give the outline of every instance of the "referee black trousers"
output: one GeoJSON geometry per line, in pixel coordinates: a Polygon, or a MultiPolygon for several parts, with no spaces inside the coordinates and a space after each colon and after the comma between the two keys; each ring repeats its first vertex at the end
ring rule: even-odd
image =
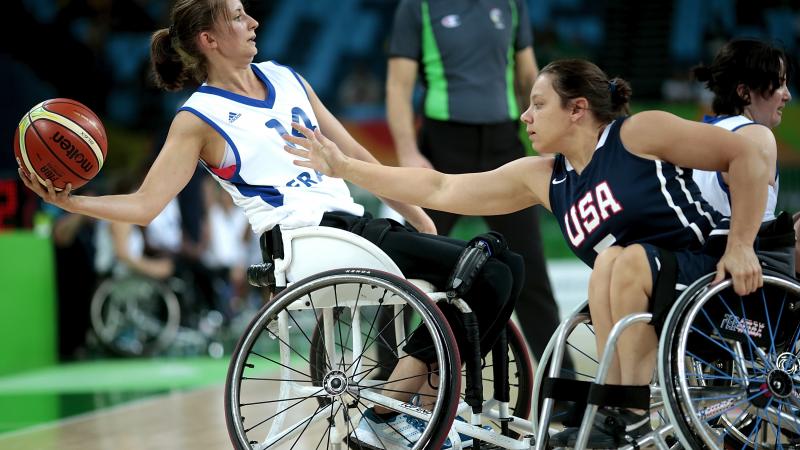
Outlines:
{"type": "MultiPolygon", "coordinates": [[[[535,358],[539,360],[548,342],[560,322],[559,311],[553,295],[544,258],[537,213],[538,206],[506,215],[483,217],[489,228],[504,235],[511,250],[522,256],[525,264],[525,282],[515,307],[521,328],[535,358]]],[[[437,170],[446,173],[463,173],[488,171],[525,156],[525,150],[519,138],[519,122],[511,121],[495,124],[468,124],[425,119],[419,134],[419,148],[437,170]]],[[[460,216],[439,211],[427,210],[441,235],[448,235],[460,216]]],[[[567,368],[573,365],[567,357],[563,363],[567,368]]]]}

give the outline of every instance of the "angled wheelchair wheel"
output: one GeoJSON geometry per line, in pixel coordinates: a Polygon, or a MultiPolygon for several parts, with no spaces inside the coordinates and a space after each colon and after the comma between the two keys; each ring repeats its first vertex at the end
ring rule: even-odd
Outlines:
{"type": "MultiPolygon", "coordinates": [[[[509,363],[509,412],[516,417],[527,418],[530,414],[533,385],[533,370],[526,343],[520,330],[512,321],[507,324],[507,355],[509,363]]],[[[376,380],[386,380],[397,363],[395,336],[394,329],[387,326],[390,320],[403,320],[406,327],[415,326],[415,317],[409,314],[395,318],[389,308],[383,307],[377,312],[378,316],[376,323],[383,330],[370,352],[363,358],[365,370],[369,371],[368,378],[376,380]]],[[[326,369],[326,356],[322,337],[324,326],[320,317],[318,325],[314,330],[310,354],[312,376],[319,382],[324,376],[326,369]]],[[[481,363],[484,398],[484,411],[497,407],[497,401],[492,398],[494,386],[494,375],[492,354],[488,353],[481,363]]],[[[343,313],[344,308],[336,308],[334,312],[334,319],[337,326],[343,326],[347,329],[351,328],[350,317],[343,313]]],[[[460,392],[460,401],[464,400],[464,383],[460,392]]],[[[462,381],[466,375],[466,368],[461,368],[462,381]]],[[[321,404],[328,401],[320,396],[319,400],[321,404]]],[[[492,423],[499,429],[500,423],[492,423]]]]}
{"type": "Polygon", "coordinates": [[[106,279],[98,287],[91,300],[90,313],[92,329],[102,344],[111,351],[126,356],[138,356],[152,354],[167,347],[175,339],[180,323],[180,306],[177,296],[167,285],[157,280],[136,276],[106,279]]]}
{"type": "Polygon", "coordinates": [[[794,280],[764,272],[764,286],[752,294],[743,297],[734,293],[730,279],[715,285],[708,285],[714,274],[708,275],[692,285],[679,299],[667,318],[659,349],[659,374],[667,412],[683,445],[688,448],[776,449],[796,447],[800,441],[800,323],[800,285],[794,280]]]}
{"type": "Polygon", "coordinates": [[[578,406],[566,401],[555,401],[548,398],[543,387],[545,379],[549,377],[549,369],[555,357],[559,365],[563,358],[558,358],[557,353],[570,354],[573,364],[570,368],[563,364],[560,368],[558,378],[569,379],[581,381],[593,381],[599,368],[599,361],[596,350],[594,329],[591,323],[588,311],[588,301],[583,301],[559,326],[558,330],[564,330],[564,341],[558,341],[558,332],[552,336],[540,360],[535,374],[533,391],[534,397],[531,417],[536,425],[544,419],[545,426],[553,432],[562,431],[564,428],[578,426],[583,412],[583,405],[578,406]],[[564,349],[559,353],[558,348],[564,349]],[[546,415],[542,414],[545,409],[546,415]]]}
{"type": "MultiPolygon", "coordinates": [[[[235,449],[358,448],[359,442],[352,437],[366,409],[376,404],[421,420],[423,428],[414,449],[439,448],[445,440],[454,418],[460,384],[458,369],[460,365],[452,332],[440,311],[422,292],[402,278],[382,272],[364,269],[340,269],[321,273],[299,281],[274,298],[260,310],[245,331],[233,353],[226,380],[225,409],[228,430],[235,449]],[[419,327],[430,334],[437,362],[421,378],[439,380],[439,388],[426,403],[433,405],[424,407],[392,399],[381,389],[396,360],[409,357],[404,350],[406,338],[419,327]],[[389,327],[379,326],[380,318],[388,310],[394,318],[402,318],[408,310],[412,319],[408,325],[401,319],[388,321],[389,327]],[[385,338],[392,330],[394,342],[385,338]]],[[[392,448],[379,445],[364,448],[392,448]]]]}

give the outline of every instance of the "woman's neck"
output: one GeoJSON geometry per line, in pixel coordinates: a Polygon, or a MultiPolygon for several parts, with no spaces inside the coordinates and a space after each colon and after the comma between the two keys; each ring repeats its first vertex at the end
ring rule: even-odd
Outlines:
{"type": "Polygon", "coordinates": [[[209,70],[206,85],[213,86],[231,92],[249,97],[259,98],[262,97],[265,89],[262,82],[258,78],[249,64],[247,66],[238,68],[228,68],[224,70],[209,70]]]}
{"type": "Polygon", "coordinates": [[[580,174],[590,162],[597,147],[599,141],[605,129],[608,124],[600,124],[594,123],[590,126],[584,126],[570,136],[570,140],[565,147],[573,151],[563,153],[576,173],[580,174]]]}

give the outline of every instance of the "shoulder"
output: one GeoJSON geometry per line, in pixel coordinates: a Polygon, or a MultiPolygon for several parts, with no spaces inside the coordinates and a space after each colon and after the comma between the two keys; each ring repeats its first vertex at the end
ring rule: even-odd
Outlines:
{"type": "Polygon", "coordinates": [[[755,123],[740,127],[733,132],[735,133],[744,136],[752,140],[757,144],[763,147],[772,147],[774,150],[776,146],[776,140],[774,134],[771,129],[761,124],[755,123]]]}
{"type": "Polygon", "coordinates": [[[206,140],[211,135],[215,133],[209,119],[194,111],[182,109],[174,117],[169,129],[169,135],[174,136],[181,136],[181,140],[206,140]]]}
{"type": "Polygon", "coordinates": [[[712,127],[712,125],[704,124],[683,119],[669,112],[657,110],[649,110],[633,114],[625,119],[619,127],[620,138],[628,148],[629,143],[634,146],[638,142],[643,140],[648,142],[670,133],[674,130],[690,123],[705,127],[712,127]]]}
{"type": "Polygon", "coordinates": [[[669,112],[657,110],[649,110],[636,113],[628,117],[621,126],[621,130],[628,130],[637,131],[642,128],[647,129],[658,126],[660,124],[669,124],[680,118],[669,112]]]}
{"type": "Polygon", "coordinates": [[[527,189],[535,198],[537,202],[543,205],[546,209],[550,210],[549,193],[549,188],[553,173],[556,161],[556,156],[528,156],[515,160],[496,170],[503,170],[502,176],[510,178],[516,182],[527,187],[527,189]]]}
{"type": "Polygon", "coordinates": [[[556,156],[526,156],[510,162],[494,170],[500,176],[513,178],[528,184],[543,179],[548,184],[551,177],[555,166],[556,156]]]}
{"type": "Polygon", "coordinates": [[[530,170],[541,171],[541,170],[552,171],[557,157],[561,155],[555,155],[551,156],[547,156],[528,156],[520,158],[509,163],[506,165],[514,167],[520,170],[526,171],[530,170]]]}

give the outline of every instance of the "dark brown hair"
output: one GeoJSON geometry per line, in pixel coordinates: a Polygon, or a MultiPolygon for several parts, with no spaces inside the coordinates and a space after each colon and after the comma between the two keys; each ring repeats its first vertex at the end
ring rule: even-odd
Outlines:
{"type": "Polygon", "coordinates": [[[756,39],[739,39],[728,42],[720,49],[710,66],[700,65],[691,70],[698,81],[705,82],[706,88],[714,93],[712,108],[715,114],[724,114],[737,115],[742,113],[745,107],[751,103],[750,94],[755,93],[767,97],[782,85],[782,78],[787,77],[789,67],[785,53],[781,50],[756,39]],[[737,90],[739,85],[745,85],[745,94],[740,96],[737,90]]]}
{"type": "Polygon", "coordinates": [[[596,65],[588,61],[580,59],[565,59],[551,62],[540,71],[540,75],[550,74],[553,88],[561,99],[562,106],[566,106],[568,101],[580,97],[586,98],[589,104],[589,109],[599,121],[607,123],[623,115],[629,114],[629,103],[632,92],[631,88],[627,81],[619,77],[611,79],[596,65]]]}
{"type": "Polygon", "coordinates": [[[188,82],[201,83],[207,78],[207,62],[205,57],[200,51],[197,45],[197,37],[200,32],[211,30],[217,19],[229,19],[229,13],[225,0],[177,0],[172,7],[170,14],[170,27],[155,31],[151,38],[151,61],[155,82],[158,87],[170,91],[181,90],[188,82]]]}

